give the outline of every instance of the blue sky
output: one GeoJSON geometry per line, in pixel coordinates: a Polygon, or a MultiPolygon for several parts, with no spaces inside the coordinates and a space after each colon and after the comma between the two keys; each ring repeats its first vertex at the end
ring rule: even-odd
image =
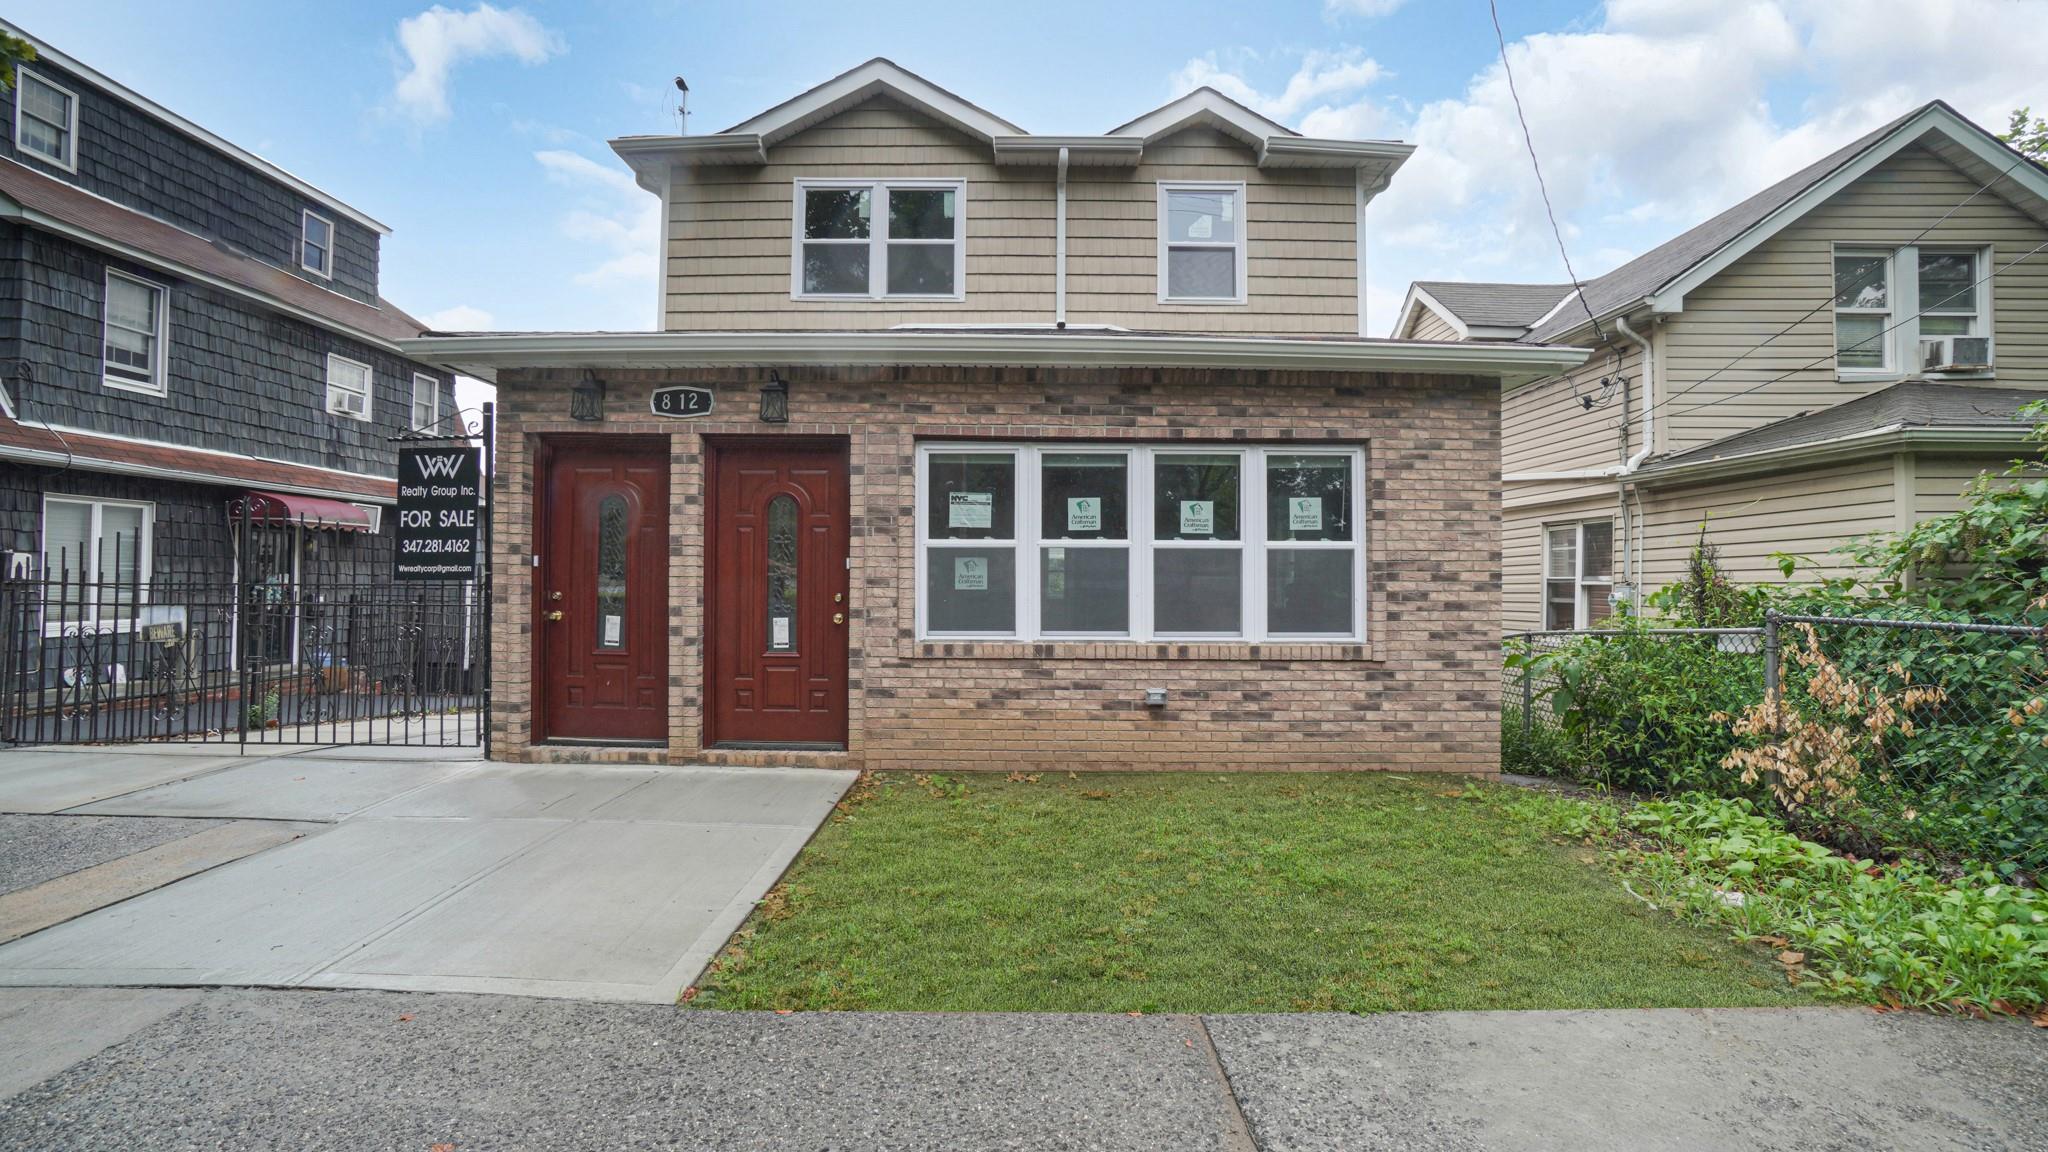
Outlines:
{"type": "MultiPolygon", "coordinates": [[[[1301,3],[1040,3],[1035,5],[594,2],[285,4],[13,2],[9,16],[32,33],[394,226],[383,250],[384,293],[406,309],[450,327],[644,329],[654,318],[654,198],[634,188],[604,139],[673,129],[671,77],[689,77],[693,132],[717,131],[871,56],[885,55],[1034,132],[1100,132],[1205,82],[1313,135],[1406,138],[1420,149],[1370,214],[1372,331],[1385,332],[1410,278],[1564,279],[1515,128],[1484,0],[1307,0],[1301,3]]],[[[1511,59],[1579,273],[1596,275],[1916,103],[1938,95],[1994,127],[2016,103],[2048,108],[2048,74],[2038,53],[2048,0],[1610,0],[1606,3],[1501,1],[1511,59]]]]}

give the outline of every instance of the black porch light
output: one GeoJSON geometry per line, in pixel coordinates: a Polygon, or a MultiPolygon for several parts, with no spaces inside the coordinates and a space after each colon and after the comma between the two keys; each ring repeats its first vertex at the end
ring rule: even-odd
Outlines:
{"type": "Polygon", "coordinates": [[[570,399],[570,414],[573,420],[587,422],[599,422],[603,421],[606,392],[605,383],[592,371],[586,370],[578,383],[572,387],[570,399]]]}
{"type": "Polygon", "coordinates": [[[789,385],[780,377],[779,372],[771,372],[770,381],[759,389],[760,400],[759,419],[765,423],[781,424],[788,422],[788,403],[789,385]]]}

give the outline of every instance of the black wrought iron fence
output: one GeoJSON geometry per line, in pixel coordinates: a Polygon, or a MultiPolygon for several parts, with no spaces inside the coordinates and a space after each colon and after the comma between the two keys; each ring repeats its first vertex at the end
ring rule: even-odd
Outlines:
{"type": "Polygon", "coordinates": [[[40,572],[0,583],[0,737],[18,744],[157,740],[262,743],[455,745],[480,742],[479,710],[486,676],[487,613],[476,583],[395,583],[386,563],[319,564],[294,549],[293,563],[243,575],[144,575],[143,565],[119,556],[120,540],[110,541],[91,571],[59,555],[40,572]]]}

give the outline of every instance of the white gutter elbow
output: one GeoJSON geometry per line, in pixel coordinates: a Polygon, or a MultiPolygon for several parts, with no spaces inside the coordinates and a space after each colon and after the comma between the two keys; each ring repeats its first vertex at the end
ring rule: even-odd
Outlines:
{"type": "Polygon", "coordinates": [[[1650,342],[1630,327],[1625,314],[1615,317],[1616,327],[1624,336],[1642,349],[1641,379],[1642,383],[1642,446],[1624,462],[1619,474],[1625,477],[1634,473],[1654,450],[1654,407],[1653,356],[1650,342]]]}
{"type": "Polygon", "coordinates": [[[1069,161],[1069,147],[1061,146],[1057,155],[1055,239],[1055,327],[1062,328],[1066,326],[1067,230],[1067,180],[1069,161]]]}

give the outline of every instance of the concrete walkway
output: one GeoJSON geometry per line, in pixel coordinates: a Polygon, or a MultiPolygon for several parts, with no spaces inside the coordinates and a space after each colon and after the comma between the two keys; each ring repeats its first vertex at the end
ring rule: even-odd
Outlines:
{"type": "Polygon", "coordinates": [[[0,754],[0,812],[59,813],[84,825],[113,818],[235,821],[150,850],[160,855],[267,822],[282,834],[262,841],[234,833],[244,850],[168,876],[127,856],[7,896],[30,933],[0,948],[0,985],[253,985],[481,992],[669,1003],[689,984],[789,863],[854,778],[850,772],[501,765],[477,761],[472,750],[328,749],[237,759],[190,748],[17,750],[0,754]]]}
{"type": "Polygon", "coordinates": [[[0,991],[0,1033],[0,1147],[39,1148],[539,1149],[1030,1149],[1403,1152],[1874,1150],[2036,1152],[2048,1146],[2048,1031],[2012,1024],[1840,1009],[1239,1017],[723,1013],[654,1006],[406,993],[40,989],[0,991]]]}

